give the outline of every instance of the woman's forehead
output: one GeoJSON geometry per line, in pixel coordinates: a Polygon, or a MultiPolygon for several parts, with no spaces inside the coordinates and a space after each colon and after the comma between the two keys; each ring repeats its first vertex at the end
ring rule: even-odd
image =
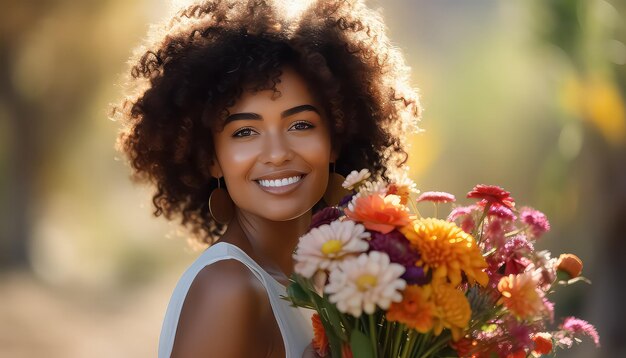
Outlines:
{"type": "Polygon", "coordinates": [[[293,69],[285,66],[282,70],[282,74],[279,78],[280,82],[276,84],[276,89],[281,92],[278,96],[272,89],[259,91],[245,90],[237,100],[234,105],[228,108],[230,113],[267,111],[279,113],[295,106],[307,104],[317,107],[319,106],[310,87],[304,78],[293,69]]]}

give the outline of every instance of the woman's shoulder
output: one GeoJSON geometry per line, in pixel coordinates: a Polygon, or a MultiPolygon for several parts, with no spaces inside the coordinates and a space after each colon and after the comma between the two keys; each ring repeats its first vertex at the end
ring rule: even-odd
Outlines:
{"type": "Polygon", "coordinates": [[[264,287],[251,270],[241,261],[234,259],[222,259],[200,269],[194,279],[189,289],[188,295],[198,295],[204,297],[221,297],[241,293],[266,295],[264,287]]]}
{"type": "Polygon", "coordinates": [[[237,260],[227,259],[215,262],[202,268],[195,277],[186,295],[179,321],[173,348],[172,357],[209,356],[246,356],[246,346],[253,340],[257,323],[271,308],[264,286],[245,265],[237,260]]]}

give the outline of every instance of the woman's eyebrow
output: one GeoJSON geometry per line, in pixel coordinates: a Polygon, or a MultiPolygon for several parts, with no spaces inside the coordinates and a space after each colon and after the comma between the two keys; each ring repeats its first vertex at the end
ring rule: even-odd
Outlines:
{"type": "MultiPolygon", "coordinates": [[[[261,115],[254,113],[236,113],[238,114],[233,114],[227,117],[224,124],[228,124],[230,122],[237,120],[263,120],[263,117],[261,115]]],[[[281,113],[281,119],[304,111],[312,111],[320,114],[317,108],[311,105],[306,104],[291,108],[286,110],[281,113]]]]}
{"type": "Polygon", "coordinates": [[[316,107],[306,104],[307,105],[302,105],[294,107],[290,109],[286,110],[281,113],[281,119],[304,111],[312,111],[318,113],[316,114],[320,114],[316,107]]]}

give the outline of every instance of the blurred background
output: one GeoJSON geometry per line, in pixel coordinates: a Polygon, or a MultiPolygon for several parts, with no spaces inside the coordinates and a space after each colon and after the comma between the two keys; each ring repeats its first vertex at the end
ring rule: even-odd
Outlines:
{"type": "MultiPolygon", "coordinates": [[[[177,279],[198,254],[176,232],[176,225],[151,217],[150,189],[131,184],[129,170],[114,145],[120,125],[107,119],[109,104],[120,99],[120,85],[130,52],[146,35],[149,24],[168,16],[179,4],[170,0],[82,0],[0,0],[0,269],[0,357],[155,357],[162,318],[177,279]]],[[[576,315],[596,325],[601,336],[601,351],[586,342],[560,354],[569,357],[626,357],[626,335],[624,331],[626,287],[621,280],[626,272],[626,20],[626,2],[614,0],[534,0],[510,2],[490,0],[460,1],[372,0],[367,3],[382,10],[392,40],[403,50],[413,70],[413,84],[420,89],[425,110],[421,126],[425,132],[412,138],[411,173],[421,190],[444,190],[463,198],[476,183],[497,184],[512,192],[516,201],[546,212],[553,229],[539,244],[540,248],[577,254],[585,263],[584,275],[593,281],[592,287],[583,283],[561,289],[557,300],[557,316],[576,315]]]]}

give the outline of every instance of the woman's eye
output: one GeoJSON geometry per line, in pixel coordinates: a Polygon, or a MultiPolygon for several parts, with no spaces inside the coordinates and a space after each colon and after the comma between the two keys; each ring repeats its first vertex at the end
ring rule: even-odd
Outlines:
{"type": "Polygon", "coordinates": [[[307,122],[296,122],[296,123],[292,125],[292,128],[296,130],[304,130],[312,128],[314,128],[315,127],[311,124],[307,122]]]}
{"type": "Polygon", "coordinates": [[[233,134],[233,137],[246,137],[252,135],[254,131],[252,129],[248,128],[244,128],[237,131],[233,134]]]}

